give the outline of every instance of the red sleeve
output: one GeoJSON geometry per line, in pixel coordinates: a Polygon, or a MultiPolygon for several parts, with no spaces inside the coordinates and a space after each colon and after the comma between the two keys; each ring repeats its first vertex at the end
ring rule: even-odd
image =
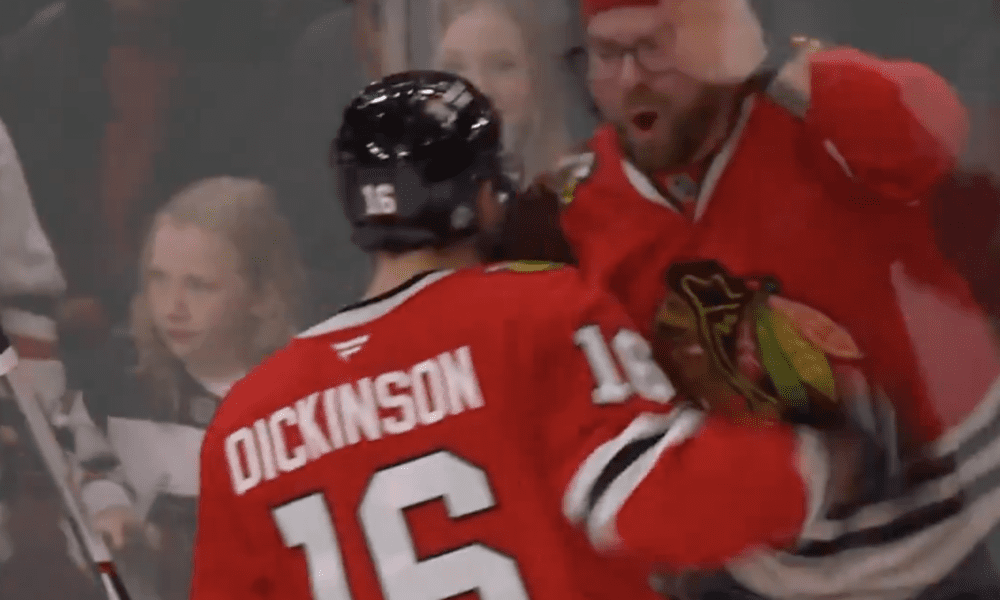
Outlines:
{"type": "Polygon", "coordinates": [[[967,112],[956,93],[945,80],[926,66],[909,61],[883,60],[850,48],[836,48],[817,52],[810,57],[809,103],[806,118],[807,127],[821,139],[825,149],[857,182],[882,197],[908,202],[923,196],[953,168],[965,144],[969,128],[967,112]]]}
{"type": "Polygon", "coordinates": [[[552,395],[560,400],[549,404],[544,434],[560,486],[565,516],[586,531],[595,547],[677,567],[717,567],[756,545],[784,546],[796,539],[825,486],[826,465],[813,437],[804,445],[802,435],[785,425],[765,428],[740,427],[706,417],[702,411],[673,401],[673,389],[651,357],[648,344],[637,334],[623,310],[609,295],[593,290],[577,308],[564,311],[560,329],[552,338],[556,347],[544,348],[545,368],[552,375],[552,395]],[[591,367],[583,346],[612,359],[617,375],[596,376],[601,367],[591,367]],[[802,471],[809,458],[817,460],[814,472],[802,471]]]}
{"type": "Polygon", "coordinates": [[[256,555],[244,529],[239,526],[234,510],[238,507],[224,460],[224,440],[220,439],[214,427],[206,433],[201,452],[200,489],[190,600],[229,600],[263,598],[270,597],[257,578],[270,571],[260,565],[263,561],[256,555]]]}

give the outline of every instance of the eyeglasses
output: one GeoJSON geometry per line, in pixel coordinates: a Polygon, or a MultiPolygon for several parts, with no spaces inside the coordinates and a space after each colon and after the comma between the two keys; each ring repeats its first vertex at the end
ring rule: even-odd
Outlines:
{"type": "Polygon", "coordinates": [[[617,77],[620,73],[626,56],[632,56],[638,67],[648,73],[655,74],[667,71],[675,66],[673,45],[667,37],[671,30],[666,30],[630,45],[624,45],[604,40],[590,40],[587,48],[588,70],[590,77],[600,79],[617,77]]]}

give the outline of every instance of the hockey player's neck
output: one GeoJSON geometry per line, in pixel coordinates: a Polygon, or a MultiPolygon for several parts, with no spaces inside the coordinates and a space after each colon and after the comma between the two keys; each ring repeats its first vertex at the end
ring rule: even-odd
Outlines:
{"type": "Polygon", "coordinates": [[[375,272],[364,298],[372,298],[393,290],[419,274],[430,271],[468,268],[480,263],[480,258],[473,244],[463,244],[439,250],[431,249],[418,250],[395,255],[386,253],[378,253],[375,258],[375,272]]]}

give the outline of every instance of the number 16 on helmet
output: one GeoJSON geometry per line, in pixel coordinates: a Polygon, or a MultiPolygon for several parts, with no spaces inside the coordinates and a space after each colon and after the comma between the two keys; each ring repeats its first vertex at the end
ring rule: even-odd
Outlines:
{"type": "Polygon", "coordinates": [[[490,101],[469,82],[455,75],[432,71],[413,71],[392,75],[366,87],[345,110],[341,127],[331,149],[331,166],[335,169],[341,202],[354,230],[354,242],[366,251],[385,251],[397,253],[428,247],[442,248],[475,236],[483,226],[478,201],[484,183],[489,183],[501,202],[512,193],[512,185],[503,170],[500,117],[490,101]]]}

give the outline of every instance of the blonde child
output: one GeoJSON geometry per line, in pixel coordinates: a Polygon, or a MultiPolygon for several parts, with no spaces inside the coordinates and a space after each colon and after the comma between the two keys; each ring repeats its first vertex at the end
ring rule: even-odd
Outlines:
{"type": "Polygon", "coordinates": [[[133,300],[128,341],[101,358],[112,363],[108,373],[98,368],[94,383],[85,392],[87,408],[116,451],[120,482],[106,469],[93,469],[95,477],[82,488],[95,530],[105,535],[116,549],[124,548],[129,540],[140,539],[144,551],[152,551],[154,588],[161,600],[187,598],[195,520],[198,453],[203,432],[228,389],[262,359],[285,344],[298,331],[304,273],[287,223],[277,210],[271,189],[255,180],[219,176],[194,183],[174,196],[155,216],[141,255],[139,290],[133,300]],[[129,535],[144,530],[145,536],[129,535]]]}

